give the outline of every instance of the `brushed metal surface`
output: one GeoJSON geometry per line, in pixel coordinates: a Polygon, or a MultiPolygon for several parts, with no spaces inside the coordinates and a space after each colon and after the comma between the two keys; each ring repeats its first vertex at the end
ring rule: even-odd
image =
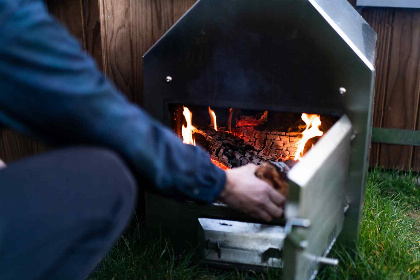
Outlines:
{"type": "MultiPolygon", "coordinates": [[[[146,227],[151,234],[164,237],[170,239],[174,248],[177,252],[181,252],[190,247],[196,248],[202,241],[197,232],[201,228],[198,219],[203,217],[210,218],[245,222],[250,223],[259,223],[261,222],[245,214],[228,207],[226,205],[216,203],[208,205],[204,205],[193,202],[181,202],[171,199],[159,196],[155,194],[147,193],[146,198],[146,227]]],[[[285,225],[284,218],[271,223],[274,225],[285,225]]]]}
{"type": "Polygon", "coordinates": [[[326,0],[308,0],[317,10],[338,34],[352,49],[367,66],[373,71],[375,62],[375,54],[376,40],[377,36],[374,30],[370,27],[359,13],[353,9],[351,5],[348,1],[326,0]]]}
{"type": "Polygon", "coordinates": [[[281,252],[286,234],[285,233],[284,227],[273,225],[268,225],[257,223],[250,223],[226,220],[217,219],[199,218],[204,243],[202,247],[203,258],[208,261],[215,262],[224,262],[275,267],[281,267],[282,263],[281,258],[281,252]]]}
{"type": "Polygon", "coordinates": [[[285,240],[284,249],[284,273],[285,279],[294,279],[299,280],[310,279],[317,271],[322,258],[327,254],[332,244],[338,236],[343,226],[345,204],[344,193],[349,167],[352,126],[347,116],[343,116],[302,159],[299,163],[294,166],[288,174],[290,185],[290,194],[285,212],[287,220],[297,218],[311,220],[311,225],[307,228],[294,228],[285,240]],[[295,240],[304,240],[307,245],[303,249],[295,240]]]}

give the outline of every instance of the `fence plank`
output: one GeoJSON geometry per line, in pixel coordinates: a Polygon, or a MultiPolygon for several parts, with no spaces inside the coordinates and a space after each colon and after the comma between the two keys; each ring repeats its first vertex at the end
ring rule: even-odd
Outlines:
{"type": "MultiPolygon", "coordinates": [[[[415,121],[417,117],[418,103],[419,98],[418,94],[420,83],[420,47],[420,12],[412,10],[401,10],[399,9],[395,11],[393,26],[393,30],[391,42],[392,46],[389,68],[389,73],[385,101],[383,123],[383,127],[388,128],[409,129],[413,130],[417,128],[415,121]]],[[[389,168],[394,167],[408,169],[411,165],[413,151],[413,147],[408,147],[392,145],[382,145],[379,160],[380,165],[389,168]]]]}
{"type": "Polygon", "coordinates": [[[38,152],[37,142],[36,142],[28,137],[22,135],[8,129],[4,129],[0,135],[2,146],[0,150],[0,158],[7,163],[29,156],[38,152]]]}
{"type": "Polygon", "coordinates": [[[137,73],[134,73],[132,67],[134,63],[132,59],[133,50],[132,45],[133,39],[130,34],[130,29],[135,27],[131,26],[130,18],[131,12],[134,8],[130,6],[130,0],[101,0],[102,2],[100,14],[101,18],[102,32],[102,42],[104,65],[104,70],[107,76],[114,81],[117,87],[121,90],[131,99],[137,94],[136,90],[133,86],[133,80],[136,76],[137,73]]]}
{"type": "Polygon", "coordinates": [[[83,45],[85,41],[85,37],[83,25],[83,21],[82,4],[81,0],[67,0],[63,1],[51,0],[46,0],[47,6],[51,14],[55,16],[56,19],[66,26],[70,33],[80,40],[83,45]]]}
{"type": "MultiPolygon", "coordinates": [[[[376,67],[375,90],[373,114],[373,126],[378,127],[382,127],[383,119],[383,113],[385,96],[387,85],[387,81],[389,70],[389,61],[391,45],[392,24],[394,11],[393,9],[388,9],[384,8],[380,9],[370,9],[363,9],[362,15],[365,19],[378,34],[378,41],[377,56],[375,65],[376,67]]],[[[370,166],[376,166],[379,162],[379,151],[380,147],[379,144],[372,144],[370,159],[370,166]]]]}
{"type": "Polygon", "coordinates": [[[83,25],[85,40],[84,44],[87,51],[92,55],[96,62],[101,71],[103,68],[101,33],[100,15],[99,6],[99,0],[82,0],[83,21],[83,25]]]}

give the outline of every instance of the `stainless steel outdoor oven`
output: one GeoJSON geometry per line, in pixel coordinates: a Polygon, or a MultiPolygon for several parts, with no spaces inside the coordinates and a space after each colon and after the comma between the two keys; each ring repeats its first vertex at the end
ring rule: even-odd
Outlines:
{"type": "MultiPolygon", "coordinates": [[[[199,245],[205,261],[216,265],[264,267],[282,267],[286,279],[312,279],[316,274],[321,263],[334,264],[334,260],[325,257],[340,234],[339,241],[351,246],[357,240],[364,198],[371,130],[371,115],[374,84],[374,69],[376,34],[346,0],[200,0],[144,55],[144,106],[149,113],[179,134],[188,121],[182,114],[183,105],[193,112],[192,125],[201,126],[210,121],[208,107],[216,112],[218,124],[222,131],[218,135],[231,135],[232,139],[242,139],[238,146],[251,147],[252,152],[242,151],[247,160],[238,157],[234,147],[208,151],[230,168],[251,161],[293,158],[293,146],[300,136],[299,121],[302,113],[317,114],[327,123],[325,133],[319,140],[288,173],[290,191],[284,219],[267,224],[256,221],[221,204],[201,205],[193,202],[179,203],[156,195],[146,194],[146,222],[148,228],[174,240],[174,246],[183,247],[187,243],[199,245]]],[[[211,132],[202,134],[216,141],[211,132]]]]}

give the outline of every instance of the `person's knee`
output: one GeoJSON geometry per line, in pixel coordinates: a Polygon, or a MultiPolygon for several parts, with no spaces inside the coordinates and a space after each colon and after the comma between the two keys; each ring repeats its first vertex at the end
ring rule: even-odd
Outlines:
{"type": "MultiPolygon", "coordinates": [[[[52,153],[51,157],[59,160],[64,166],[68,167],[65,173],[66,181],[69,185],[65,188],[70,192],[69,188],[76,188],[75,192],[79,194],[80,200],[89,205],[88,212],[97,217],[104,215],[109,217],[112,216],[116,219],[122,219],[126,216],[130,217],[134,210],[137,199],[137,186],[133,175],[124,160],[115,152],[109,149],[94,147],[74,147],[61,150],[52,153]]],[[[49,171],[54,172],[54,170],[49,171]]]]}
{"type": "Polygon", "coordinates": [[[119,203],[121,208],[120,213],[122,216],[127,214],[131,216],[129,212],[133,212],[137,201],[137,186],[136,181],[133,175],[124,160],[116,153],[110,150],[102,149],[98,149],[94,151],[97,161],[103,161],[105,164],[103,171],[107,174],[103,174],[103,176],[108,177],[109,183],[106,187],[110,188],[116,192],[116,196],[119,197],[120,201],[119,203]]]}
{"type": "MultiPolygon", "coordinates": [[[[132,216],[137,198],[136,184],[131,172],[122,158],[116,153],[103,148],[81,147],[74,147],[55,151],[10,164],[8,168],[0,172],[1,190],[0,212],[9,213],[0,219],[0,224],[5,225],[2,229],[2,250],[0,260],[4,265],[29,263],[38,264],[36,260],[45,259],[44,265],[30,266],[32,275],[40,275],[50,271],[53,266],[60,268],[55,262],[60,259],[64,260],[63,253],[67,254],[65,258],[87,262],[79,267],[83,274],[83,267],[91,269],[106,252],[122,232],[132,216]],[[37,253],[27,254],[28,250],[37,253]],[[76,253],[81,255],[71,256],[76,253]]],[[[20,265],[10,266],[6,276],[2,274],[0,265],[0,279],[21,279],[25,278],[13,276],[24,274],[20,265]],[[7,278],[7,274],[13,277],[7,278]]],[[[53,277],[50,279],[60,279],[64,277],[53,277]]],[[[57,275],[63,271],[56,270],[57,275]]],[[[63,262],[63,266],[68,264],[63,262]]]]}

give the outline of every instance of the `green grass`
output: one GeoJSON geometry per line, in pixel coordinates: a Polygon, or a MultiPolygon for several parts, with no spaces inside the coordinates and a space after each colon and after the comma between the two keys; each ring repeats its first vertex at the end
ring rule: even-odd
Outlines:
{"type": "MultiPolygon", "coordinates": [[[[318,279],[410,279],[420,279],[420,188],[414,182],[417,176],[410,173],[406,174],[373,170],[369,175],[359,241],[356,256],[337,246],[330,255],[340,259],[340,264],[336,267],[326,267],[319,272],[318,279]]],[[[170,279],[174,280],[193,279],[207,280],[252,279],[280,279],[281,271],[273,269],[260,274],[253,271],[225,271],[206,268],[197,262],[193,254],[175,255],[168,243],[161,239],[144,237],[143,230],[136,220],[132,224],[110,252],[88,279],[92,280],[113,279],[170,279]]]]}
{"type": "Polygon", "coordinates": [[[366,193],[364,209],[356,258],[352,258],[345,250],[338,248],[332,253],[341,260],[340,266],[334,269],[328,268],[320,272],[320,279],[420,279],[420,188],[413,182],[416,177],[412,174],[407,174],[403,176],[397,173],[387,173],[376,170],[370,173],[366,193]]]}

